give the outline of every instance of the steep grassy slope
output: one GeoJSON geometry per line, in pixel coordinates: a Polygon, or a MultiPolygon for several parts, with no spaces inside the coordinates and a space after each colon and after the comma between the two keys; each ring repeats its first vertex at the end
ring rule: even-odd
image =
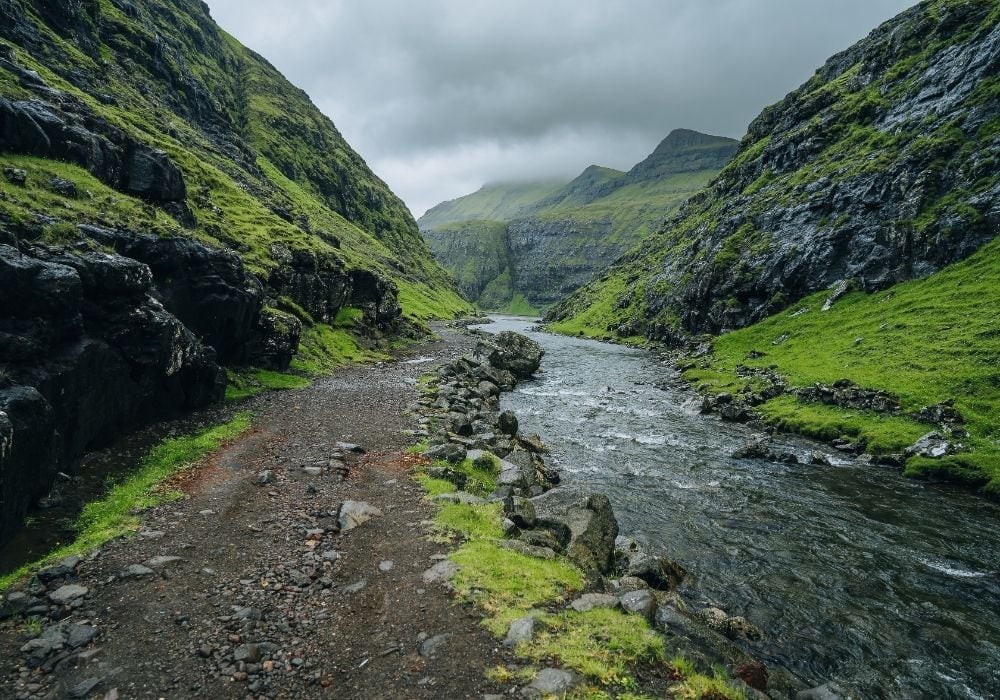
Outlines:
{"type": "Polygon", "coordinates": [[[627,172],[591,165],[569,183],[541,197],[547,187],[537,185],[485,188],[475,194],[437,206],[418,221],[435,256],[455,275],[466,295],[485,308],[520,308],[528,310],[549,305],[588,281],[597,271],[651,231],[692,194],[709,182],[736,149],[736,141],[675,129],[648,157],[627,172]],[[505,248],[497,247],[497,234],[505,225],[505,248]],[[480,220],[473,221],[463,218],[474,213],[480,220]],[[509,206],[495,206],[502,201],[509,206]]]}
{"type": "Polygon", "coordinates": [[[713,356],[686,372],[686,377],[709,392],[754,390],[755,379],[745,368],[773,368],[793,385],[831,384],[845,377],[862,386],[883,389],[899,396],[902,417],[884,416],[804,401],[787,393],[758,406],[757,410],[780,427],[824,439],[845,438],[865,441],[868,450],[875,453],[898,453],[937,426],[905,417],[925,407],[952,399],[971,437],[957,440],[969,449],[940,459],[910,457],[905,467],[911,475],[941,475],[979,485],[1000,496],[1000,240],[994,240],[973,256],[927,278],[902,283],[877,293],[850,292],[825,312],[826,293],[809,296],[789,310],[747,328],[722,335],[715,340],[713,356]]]}
{"type": "Polygon", "coordinates": [[[28,171],[27,188],[3,178],[0,217],[10,235],[20,239],[65,237],[71,225],[84,222],[195,238],[237,250],[249,267],[266,281],[288,253],[306,252],[344,267],[367,269],[395,282],[404,298],[447,315],[466,308],[429,254],[405,205],[377,178],[303,92],[291,85],[261,57],[249,51],[216,26],[203,3],[193,0],[162,0],[140,4],[111,0],[89,3],[4,0],[0,73],[0,95],[11,100],[38,100],[99,134],[124,133],[130,139],[165,151],[183,173],[186,190],[184,200],[160,206],[122,191],[92,167],[92,177],[79,168],[42,159],[3,157],[4,165],[28,171]],[[77,184],[78,196],[60,196],[49,185],[53,174],[77,184]]]}
{"type": "Polygon", "coordinates": [[[781,310],[798,299],[844,280],[868,292],[930,273],[969,255],[995,235],[1000,221],[1000,78],[1000,8],[991,0],[928,0],[894,18],[850,49],[830,59],[807,83],[767,109],[751,124],[738,153],[704,193],[689,200],[680,213],[601,278],[551,311],[556,328],[595,335],[641,336],[664,341],[677,341],[686,334],[742,327],[781,310]]]}
{"type": "Polygon", "coordinates": [[[513,218],[525,210],[561,190],[567,183],[563,180],[508,183],[493,183],[485,185],[477,191],[456,199],[443,202],[431,208],[418,220],[422,230],[434,230],[455,222],[483,220],[501,221],[513,218]]]}

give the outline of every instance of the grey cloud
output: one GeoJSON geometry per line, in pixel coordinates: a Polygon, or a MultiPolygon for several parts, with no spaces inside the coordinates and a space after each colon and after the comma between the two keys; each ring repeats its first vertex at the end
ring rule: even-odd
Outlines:
{"type": "Polygon", "coordinates": [[[601,2],[594,0],[428,0],[421,2],[402,0],[295,0],[278,4],[259,0],[208,0],[215,19],[240,40],[269,59],[295,83],[306,90],[351,143],[418,215],[438,201],[461,195],[488,181],[574,174],[593,162],[625,169],[645,155],[673,128],[684,127],[739,138],[754,115],[808,78],[827,57],[855,42],[880,23],[912,4],[912,0],[652,0],[601,2]]]}

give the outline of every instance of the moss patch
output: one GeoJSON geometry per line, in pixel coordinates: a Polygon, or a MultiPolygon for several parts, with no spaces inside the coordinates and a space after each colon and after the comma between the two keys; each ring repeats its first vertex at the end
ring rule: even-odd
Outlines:
{"type": "Polygon", "coordinates": [[[299,375],[263,369],[227,369],[228,381],[225,397],[226,401],[238,401],[258,394],[268,390],[290,390],[306,388],[311,384],[310,380],[299,375]]]}

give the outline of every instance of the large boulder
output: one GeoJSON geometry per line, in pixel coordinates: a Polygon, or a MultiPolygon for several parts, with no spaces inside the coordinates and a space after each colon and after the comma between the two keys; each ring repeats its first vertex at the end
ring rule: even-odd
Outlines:
{"type": "Polygon", "coordinates": [[[618,534],[618,526],[609,499],[604,494],[580,494],[561,487],[531,499],[536,515],[536,529],[546,529],[552,532],[564,547],[567,557],[591,575],[607,573],[613,569],[615,541],[618,534]]]}
{"type": "Polygon", "coordinates": [[[512,331],[504,331],[491,337],[490,341],[481,341],[477,346],[474,352],[476,357],[488,362],[494,368],[511,372],[516,377],[522,379],[530,378],[539,368],[544,351],[538,343],[523,335],[512,331]]]}

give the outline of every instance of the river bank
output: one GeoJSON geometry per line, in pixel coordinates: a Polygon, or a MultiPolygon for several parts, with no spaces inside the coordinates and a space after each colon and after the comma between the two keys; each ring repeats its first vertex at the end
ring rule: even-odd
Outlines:
{"type": "Polygon", "coordinates": [[[986,698],[1000,690],[996,669],[1000,561],[993,545],[997,505],[949,486],[903,478],[895,469],[872,464],[826,445],[787,435],[773,435],[770,452],[795,455],[797,462],[732,456],[765,436],[753,427],[701,414],[701,400],[680,378],[670,360],[639,349],[534,331],[526,319],[500,319],[495,328],[523,332],[546,348],[544,371],[506,396],[502,407],[517,412],[523,430],[543,434],[551,451],[546,461],[560,470],[564,485],[608,493],[623,529],[654,550],[682,563],[691,575],[679,592],[693,606],[721,605],[729,615],[743,615],[766,633],[750,647],[766,663],[785,667],[812,685],[833,680],[855,697],[890,698],[936,697],[986,698]],[[810,464],[815,453],[825,458],[825,464],[810,464]]]}

